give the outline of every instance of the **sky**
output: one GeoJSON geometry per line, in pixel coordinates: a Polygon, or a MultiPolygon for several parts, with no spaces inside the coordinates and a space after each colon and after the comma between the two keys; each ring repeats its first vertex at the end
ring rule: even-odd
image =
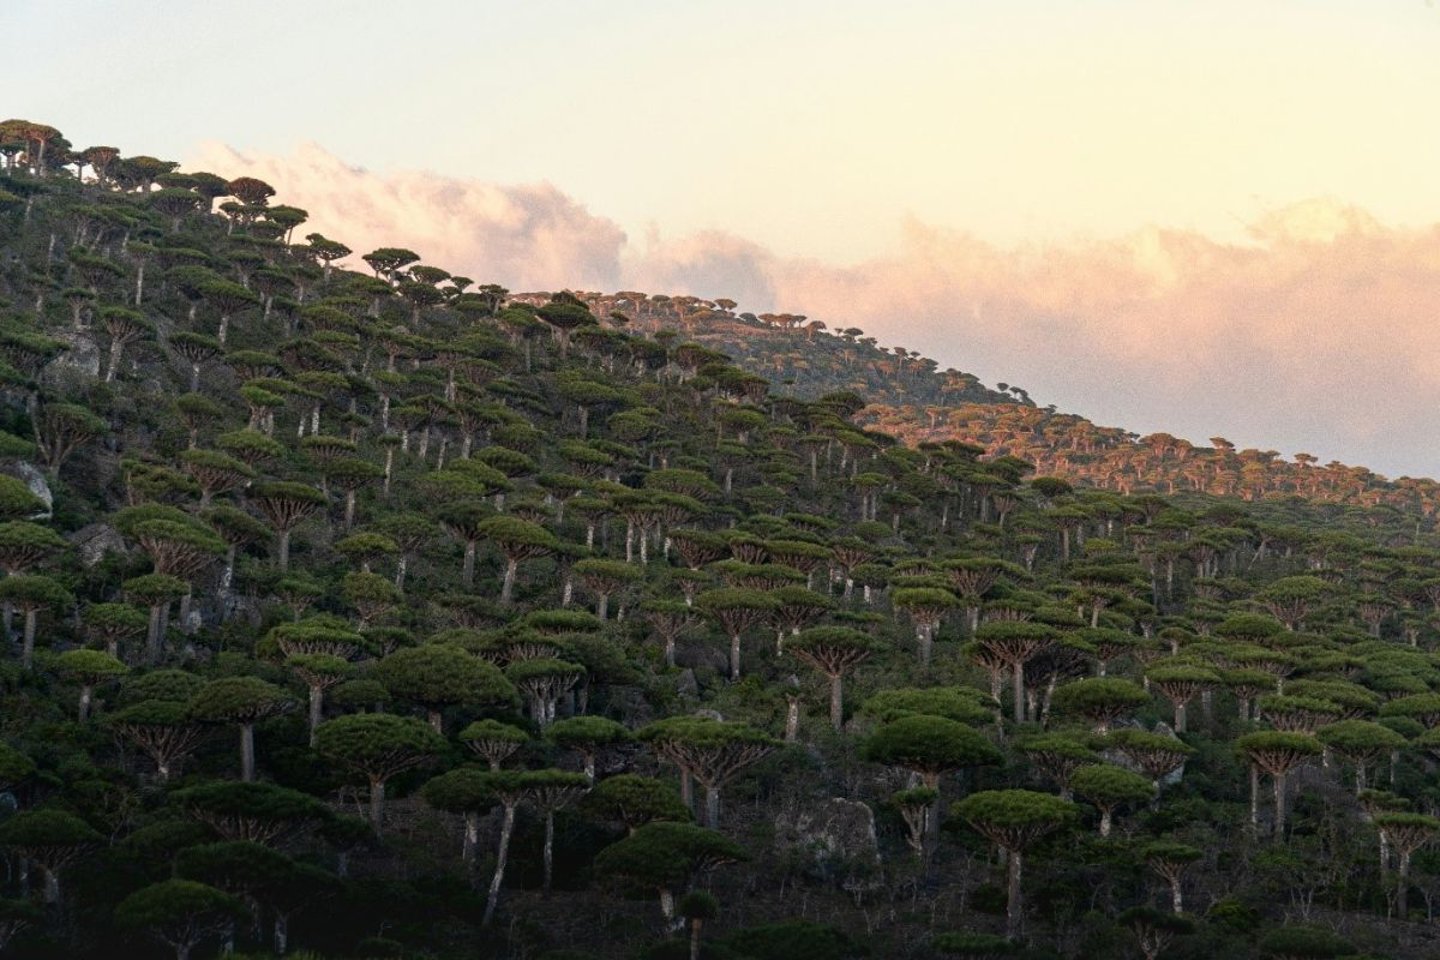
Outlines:
{"type": "Polygon", "coordinates": [[[254,0],[191,4],[145,0],[4,0],[0,35],[13,37],[0,113],[52,123],[80,147],[102,142],[225,174],[264,176],[283,201],[312,211],[311,227],[352,246],[407,245],[446,269],[519,289],[627,289],[733,297],[746,309],[802,313],[906,347],[1102,423],[1363,464],[1388,475],[1440,476],[1440,123],[1440,10],[1424,0],[729,0],[556,0],[381,3],[370,0],[254,0]]]}

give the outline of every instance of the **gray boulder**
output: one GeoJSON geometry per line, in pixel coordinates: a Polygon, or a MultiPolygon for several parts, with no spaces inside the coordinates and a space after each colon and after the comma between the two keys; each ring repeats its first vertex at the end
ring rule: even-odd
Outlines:
{"type": "Polygon", "coordinates": [[[873,810],[863,802],[838,797],[785,811],[775,818],[775,840],[777,851],[796,859],[805,871],[823,879],[844,878],[872,870],[879,866],[879,854],[873,810]]]}
{"type": "Polygon", "coordinates": [[[128,552],[123,538],[115,528],[107,524],[97,523],[84,527],[70,535],[69,539],[74,546],[81,564],[87,568],[91,568],[102,561],[107,552],[113,552],[121,556],[128,552]]]}

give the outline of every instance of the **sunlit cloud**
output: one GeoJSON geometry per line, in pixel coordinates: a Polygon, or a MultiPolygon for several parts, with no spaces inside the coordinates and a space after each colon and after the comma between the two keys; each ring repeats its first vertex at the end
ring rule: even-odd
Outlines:
{"type": "Polygon", "coordinates": [[[549,183],[505,185],[414,171],[379,174],[346,164],[316,144],[305,144],[282,156],[245,152],[214,142],[202,145],[188,166],[215,170],[228,177],[250,175],[271,182],[279,191],[278,201],[306,209],[312,216],[304,231],[318,231],[351,247],[358,255],[380,246],[408,246],[426,261],[483,282],[500,282],[513,289],[545,288],[551,285],[604,289],[614,287],[620,280],[619,256],[626,236],[615,222],[596,215],[549,183]]]}
{"type": "Polygon", "coordinates": [[[888,345],[900,344],[983,378],[1023,385],[1038,402],[1143,433],[1164,430],[1200,442],[1220,434],[1239,444],[1364,464],[1390,475],[1440,475],[1440,309],[1440,229],[1395,228],[1338,199],[1316,199],[1269,212],[1255,219],[1240,242],[1221,242],[1194,231],[1149,227],[1126,236],[1014,248],[910,219],[893,253],[859,263],[839,264],[782,257],[745,238],[719,231],[629,239],[619,226],[548,184],[516,186],[412,172],[378,174],[351,167],[313,144],[284,157],[245,153],[212,143],[194,161],[231,177],[246,172],[275,184],[279,200],[312,210],[311,227],[356,248],[407,245],[438,266],[514,289],[627,289],[736,299],[744,310],[801,313],[836,326],[858,326],[888,345]]]}

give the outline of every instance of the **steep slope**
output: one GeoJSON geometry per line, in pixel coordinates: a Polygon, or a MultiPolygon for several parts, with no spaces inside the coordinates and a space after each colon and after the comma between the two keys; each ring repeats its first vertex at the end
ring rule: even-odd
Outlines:
{"type": "Polygon", "coordinates": [[[716,958],[1127,957],[1168,942],[1168,956],[1423,955],[1436,946],[1432,926],[1402,918],[1440,876],[1418,847],[1440,833],[1431,775],[1440,713],[1440,541],[1432,520],[1378,506],[1080,490],[1018,458],[951,441],[907,446],[856,421],[863,400],[823,378],[803,400],[643,314],[598,318],[581,295],[512,298],[396,247],[365,252],[369,272],[342,269],[343,240],[303,234],[305,217],[262,181],[194,172],[106,148],[75,151],[53,127],[0,122],[0,565],[8,649],[0,665],[0,847],[16,867],[0,878],[0,947],[39,959],[280,954],[299,948],[324,958],[659,958],[690,955],[688,936],[716,958]],[[1294,924],[1293,903],[1321,928],[1294,924]]]}

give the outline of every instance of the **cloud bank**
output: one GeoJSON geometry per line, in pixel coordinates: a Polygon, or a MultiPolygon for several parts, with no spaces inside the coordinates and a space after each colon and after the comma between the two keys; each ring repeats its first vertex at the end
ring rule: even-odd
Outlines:
{"type": "Polygon", "coordinates": [[[358,255],[381,246],[405,246],[423,255],[426,262],[486,282],[501,282],[513,289],[546,289],[552,285],[583,289],[612,289],[620,280],[619,256],[627,237],[615,222],[595,214],[550,184],[504,185],[414,171],[379,175],[345,163],[316,144],[303,144],[288,156],[256,154],[212,142],[202,145],[189,167],[213,170],[226,177],[255,176],[277,187],[276,200],[312,212],[304,231],[318,231],[351,247],[358,255]]]}
{"type": "Polygon", "coordinates": [[[279,200],[312,211],[312,227],[361,251],[383,245],[408,245],[437,266],[513,289],[630,289],[736,299],[744,309],[802,313],[835,326],[859,326],[886,344],[901,344],[983,378],[1023,385],[1038,402],[1143,433],[1164,430],[1200,442],[1221,434],[1237,444],[1363,464],[1388,475],[1440,476],[1440,300],[1440,228],[1405,230],[1388,227],[1354,206],[1332,199],[1312,200],[1274,211],[1251,225],[1246,243],[1224,243],[1193,232],[1150,227],[1120,238],[1020,248],[999,247],[975,236],[908,220],[892,255],[844,266],[782,257],[740,237],[717,231],[670,239],[652,233],[633,243],[620,227],[547,184],[513,186],[413,172],[380,175],[349,166],[313,144],[286,156],[256,155],[210,143],[194,164],[229,176],[256,175],[276,186],[279,200]]]}

